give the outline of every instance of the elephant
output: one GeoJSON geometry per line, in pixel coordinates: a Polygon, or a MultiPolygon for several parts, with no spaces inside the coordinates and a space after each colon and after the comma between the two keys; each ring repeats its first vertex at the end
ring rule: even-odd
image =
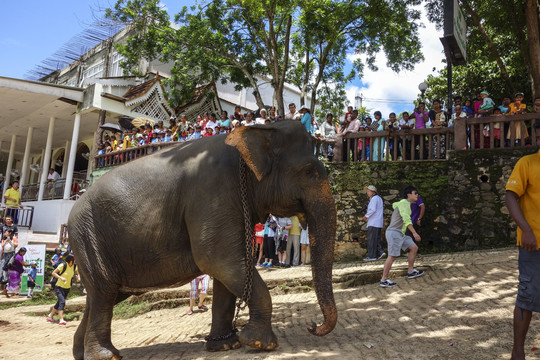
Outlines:
{"type": "Polygon", "coordinates": [[[272,301],[266,284],[253,266],[251,296],[248,302],[249,320],[238,334],[232,330],[236,299],[242,297],[247,271],[245,229],[239,182],[241,157],[246,165],[245,187],[247,192],[247,207],[251,223],[264,222],[269,213],[282,217],[297,215],[304,226],[309,225],[312,266],[313,286],[325,321],[308,329],[313,335],[324,336],[333,330],[337,321],[337,311],[332,288],[332,271],[336,224],[336,208],[324,166],[314,155],[312,138],[299,121],[285,120],[272,124],[237,128],[229,134],[217,135],[179,144],[114,168],[99,178],[74,204],[67,223],[70,241],[87,294],[85,312],[74,336],[73,355],[75,359],[120,359],[120,353],[111,343],[111,324],[114,305],[130,296],[159,288],[186,284],[198,275],[207,274],[213,277],[212,323],[206,349],[212,351],[238,349],[242,344],[270,351],[279,345],[271,325],[272,301]]]}

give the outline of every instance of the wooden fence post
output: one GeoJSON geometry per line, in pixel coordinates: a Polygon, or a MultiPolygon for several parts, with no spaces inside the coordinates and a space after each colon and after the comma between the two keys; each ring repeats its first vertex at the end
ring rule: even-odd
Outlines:
{"type": "MultiPolygon", "coordinates": [[[[455,150],[463,150],[467,148],[467,128],[466,119],[458,119],[454,124],[454,144],[455,150]]],[[[474,134],[470,135],[474,137],[474,134]]]]}

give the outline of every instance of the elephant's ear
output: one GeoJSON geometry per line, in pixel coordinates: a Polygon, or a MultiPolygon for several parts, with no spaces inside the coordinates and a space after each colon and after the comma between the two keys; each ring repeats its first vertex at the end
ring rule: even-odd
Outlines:
{"type": "Polygon", "coordinates": [[[237,128],[228,135],[225,141],[226,144],[235,147],[240,153],[245,162],[254,173],[259,181],[270,172],[272,165],[272,150],[271,141],[272,129],[265,125],[244,126],[237,128]]]}

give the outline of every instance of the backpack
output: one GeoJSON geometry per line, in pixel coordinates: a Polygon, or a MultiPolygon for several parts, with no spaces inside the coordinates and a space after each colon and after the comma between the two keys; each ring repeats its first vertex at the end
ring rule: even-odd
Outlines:
{"type": "MultiPolygon", "coordinates": [[[[52,289],[54,290],[57,282],[58,280],[58,278],[51,276],[49,283],[52,289]]],[[[67,263],[63,261],[57,266],[64,265],[62,269],[59,273],[58,275],[61,276],[67,269],[67,263]]],[[[74,265],[74,273],[75,273],[77,269],[77,265],[75,263],[74,265]]]]}
{"type": "Polygon", "coordinates": [[[14,253],[13,255],[8,262],[4,265],[3,270],[6,271],[7,271],[13,267],[16,254],[14,253]]]}

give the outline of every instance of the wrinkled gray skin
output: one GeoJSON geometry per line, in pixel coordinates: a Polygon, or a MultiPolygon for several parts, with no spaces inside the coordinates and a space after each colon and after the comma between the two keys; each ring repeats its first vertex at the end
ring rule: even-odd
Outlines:
{"type": "MultiPolygon", "coordinates": [[[[119,167],[102,176],[76,203],[69,217],[70,240],[87,292],[87,302],[83,318],[74,337],[73,355],[77,359],[120,359],[119,351],[111,344],[111,323],[113,306],[133,294],[139,294],[151,289],[183,284],[204,273],[214,277],[213,292],[211,337],[218,337],[231,333],[236,298],[242,295],[245,279],[245,258],[244,223],[239,190],[239,156],[243,157],[250,169],[248,179],[249,206],[253,222],[263,222],[268,213],[283,217],[297,215],[309,225],[314,288],[324,317],[324,323],[308,330],[315,335],[325,335],[334,329],[337,319],[331,277],[336,223],[336,211],[324,167],[314,156],[311,139],[300,122],[283,121],[269,126],[241,127],[227,136],[221,135],[181,144],[119,167]]],[[[270,351],[279,345],[271,327],[272,302],[268,289],[258,273],[254,270],[252,294],[249,304],[249,321],[238,334],[226,340],[206,342],[209,351],[236,349],[243,344],[270,351]]]]}

